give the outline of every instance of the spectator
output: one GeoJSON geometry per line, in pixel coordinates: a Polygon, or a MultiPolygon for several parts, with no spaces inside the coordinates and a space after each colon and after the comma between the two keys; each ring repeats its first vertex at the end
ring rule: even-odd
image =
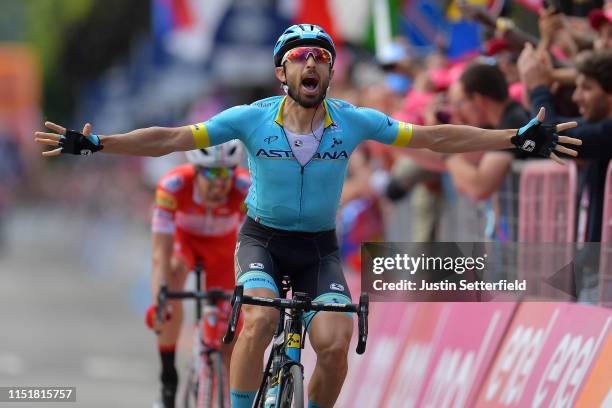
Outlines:
{"type": "MultiPolygon", "coordinates": [[[[460,122],[474,126],[493,128],[517,128],[530,119],[530,115],[518,103],[509,97],[508,86],[503,73],[497,66],[484,63],[474,63],[465,70],[459,81],[452,86],[449,96],[454,115],[460,122]]],[[[474,164],[466,159],[464,155],[452,155],[447,161],[447,168],[458,191],[462,192],[475,200],[482,200],[487,199],[502,185],[514,155],[511,151],[501,151],[485,153],[478,164],[474,164]]]]}
{"type": "MultiPolygon", "coordinates": [[[[572,129],[567,135],[583,140],[583,145],[577,148],[580,158],[593,159],[588,163],[582,194],[588,198],[588,207],[587,226],[583,236],[578,237],[579,241],[601,241],[602,216],[606,168],[612,156],[612,49],[589,54],[578,61],[577,68],[576,90],[573,95],[573,100],[578,106],[581,117],[577,119],[580,125],[578,129],[572,129]]],[[[548,121],[555,122],[565,119],[555,112],[551,90],[551,65],[546,54],[540,54],[527,44],[519,58],[518,65],[522,80],[530,94],[530,99],[534,112],[541,106],[545,106],[548,121]]]]}
{"type": "Polygon", "coordinates": [[[593,9],[589,15],[589,20],[593,29],[598,33],[594,42],[594,49],[597,51],[608,49],[612,49],[612,2],[608,2],[604,8],[605,9],[593,9]]]}

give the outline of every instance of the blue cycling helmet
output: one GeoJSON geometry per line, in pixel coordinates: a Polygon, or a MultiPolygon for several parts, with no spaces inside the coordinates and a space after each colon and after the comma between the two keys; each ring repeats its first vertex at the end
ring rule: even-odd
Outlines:
{"type": "Polygon", "coordinates": [[[311,24],[298,24],[287,28],[279,38],[274,48],[274,61],[276,67],[280,67],[282,58],[287,51],[293,48],[305,45],[311,45],[318,46],[327,50],[332,54],[332,66],[335,61],[336,53],[334,44],[330,35],[324,31],[322,27],[311,24]]]}

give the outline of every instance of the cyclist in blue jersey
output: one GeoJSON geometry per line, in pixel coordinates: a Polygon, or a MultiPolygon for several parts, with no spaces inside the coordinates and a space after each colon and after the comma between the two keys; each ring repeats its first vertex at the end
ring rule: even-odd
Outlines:
{"type": "MultiPolygon", "coordinates": [[[[577,125],[573,122],[554,125],[543,124],[544,111],[520,129],[490,130],[454,125],[418,126],[398,121],[372,109],[359,108],[340,100],[325,98],[333,73],[335,49],[332,39],[320,26],[306,24],[290,26],[280,37],[274,49],[275,73],[286,94],[229,109],[202,123],[176,128],[153,127],[110,136],[94,135],[89,123],[79,133],[47,121],[46,126],[54,132],[36,132],[36,140],[41,144],[57,147],[42,154],[50,156],[66,153],[87,155],[101,150],[108,153],[154,156],[220,144],[232,139],[240,139],[246,147],[252,182],[246,201],[248,217],[240,232],[235,253],[237,281],[243,284],[247,295],[270,297],[278,296],[281,276],[290,275],[295,290],[308,293],[312,299],[334,302],[350,302],[350,294],[343,276],[335,230],[335,218],[349,157],[358,144],[368,139],[401,147],[426,148],[445,153],[518,148],[560,161],[554,151],[576,157],[576,152],[558,143],[578,145],[579,141],[556,133],[577,125]]],[[[305,319],[311,343],[317,355],[317,363],[309,385],[309,407],[329,407],[334,405],[347,372],[347,354],[353,326],[351,318],[342,314],[323,312],[305,319]]],[[[263,354],[275,330],[278,313],[267,308],[244,305],[244,326],[237,340],[232,357],[230,375],[232,407],[251,407],[262,374],[263,354]]]]}

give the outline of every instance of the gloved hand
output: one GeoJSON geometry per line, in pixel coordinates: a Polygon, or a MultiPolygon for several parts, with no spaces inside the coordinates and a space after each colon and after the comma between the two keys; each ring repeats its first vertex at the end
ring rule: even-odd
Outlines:
{"type": "Polygon", "coordinates": [[[556,133],[578,126],[576,122],[569,122],[557,124],[543,124],[545,109],[541,107],[538,115],[517,131],[516,135],[511,138],[511,143],[515,145],[518,149],[528,152],[532,152],[543,157],[549,158],[561,164],[565,164],[555,153],[555,151],[575,157],[577,156],[577,151],[558,144],[563,143],[574,145],[582,145],[582,140],[565,136],[560,136],[556,133]]]}
{"type": "Polygon", "coordinates": [[[169,321],[172,317],[172,311],[170,305],[166,305],[165,309],[162,316],[162,320],[159,319],[157,313],[157,305],[153,304],[146,309],[145,315],[145,323],[148,328],[152,330],[157,334],[161,333],[161,330],[164,324],[169,321]]]}
{"type": "Polygon", "coordinates": [[[511,138],[511,142],[519,149],[528,152],[533,152],[541,156],[548,158],[553,151],[554,151],[559,139],[559,137],[556,131],[556,125],[542,123],[537,118],[533,118],[529,123],[518,129],[516,135],[511,138]]]}
{"type": "Polygon", "coordinates": [[[94,134],[85,135],[77,131],[71,130],[66,130],[66,133],[60,137],[59,144],[62,154],[86,155],[90,155],[102,149],[103,149],[98,136],[94,134]]]}

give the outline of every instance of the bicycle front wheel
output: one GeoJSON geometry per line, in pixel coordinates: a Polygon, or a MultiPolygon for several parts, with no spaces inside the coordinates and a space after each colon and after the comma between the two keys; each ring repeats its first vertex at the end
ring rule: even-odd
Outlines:
{"type": "Polygon", "coordinates": [[[284,376],[282,389],[280,397],[280,408],[303,408],[304,404],[304,397],[303,376],[301,368],[297,365],[292,365],[288,373],[284,376]]]}
{"type": "Polygon", "coordinates": [[[210,354],[212,366],[212,373],[213,377],[211,383],[213,394],[213,400],[212,400],[214,408],[224,408],[225,398],[225,389],[223,367],[223,360],[222,356],[220,352],[214,352],[210,354]]]}
{"type": "Polygon", "coordinates": [[[197,401],[196,408],[223,408],[227,405],[226,400],[225,381],[222,354],[218,351],[213,351],[207,356],[203,357],[203,362],[201,365],[201,372],[199,377],[197,401]]]}

